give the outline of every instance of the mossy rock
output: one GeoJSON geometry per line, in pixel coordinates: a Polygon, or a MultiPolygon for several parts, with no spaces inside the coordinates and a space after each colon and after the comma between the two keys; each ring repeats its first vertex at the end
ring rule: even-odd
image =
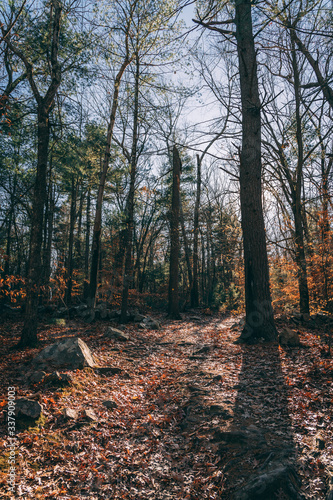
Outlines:
{"type": "Polygon", "coordinates": [[[63,318],[53,318],[49,320],[49,324],[57,326],[62,327],[66,326],[66,320],[63,318]]]}

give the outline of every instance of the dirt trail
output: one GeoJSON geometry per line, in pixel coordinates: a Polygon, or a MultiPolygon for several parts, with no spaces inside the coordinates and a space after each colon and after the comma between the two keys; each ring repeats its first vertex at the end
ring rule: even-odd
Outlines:
{"type": "MultiPolygon", "coordinates": [[[[332,465],[332,424],[330,384],[333,371],[332,362],[319,358],[320,340],[311,332],[301,332],[304,347],[283,350],[276,345],[242,347],[233,343],[239,335],[239,328],[232,328],[235,318],[189,314],[180,321],[162,321],[162,329],[157,331],[139,330],[133,324],[126,327],[131,339],[127,342],[118,342],[102,337],[107,326],[101,322],[89,327],[73,322],[61,329],[47,327],[40,333],[44,343],[49,343],[60,337],[78,335],[87,342],[101,366],[121,369],[119,374],[89,370],[75,371],[75,385],[63,391],[40,386],[30,387],[17,379],[20,395],[32,397],[42,402],[46,417],[43,429],[20,432],[20,463],[18,481],[22,498],[91,499],[206,499],[297,498],[294,491],[299,490],[300,498],[324,499],[328,490],[328,478],[332,465]],[[97,419],[92,422],[82,418],[75,422],[64,420],[61,414],[64,408],[76,409],[81,416],[84,409],[92,409],[97,419]],[[117,407],[109,410],[101,403],[111,399],[117,407]],[[323,436],[322,445],[315,440],[319,430],[323,436]],[[260,497],[260,488],[266,486],[266,493],[260,497]]],[[[2,373],[1,383],[20,375],[13,371],[2,373]]],[[[30,350],[22,361],[27,361],[37,350],[30,350]]],[[[5,474],[1,473],[1,488],[5,491],[5,474]]],[[[3,352],[5,362],[9,363],[11,353],[3,352]]]]}

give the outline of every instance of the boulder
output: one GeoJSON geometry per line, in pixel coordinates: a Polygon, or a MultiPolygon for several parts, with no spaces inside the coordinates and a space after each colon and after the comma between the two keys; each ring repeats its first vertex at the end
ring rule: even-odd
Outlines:
{"type": "Polygon", "coordinates": [[[112,327],[108,327],[106,331],[104,336],[115,340],[121,341],[125,341],[129,340],[129,335],[126,333],[122,331],[112,327]]]}
{"type": "Polygon", "coordinates": [[[136,313],[134,316],[134,322],[138,322],[138,323],[142,322],[145,318],[145,316],[139,313],[136,313]]]}
{"type": "Polygon", "coordinates": [[[42,412],[42,407],[37,401],[31,400],[24,398],[16,400],[15,407],[15,414],[18,419],[23,418],[29,418],[35,420],[39,418],[42,412]]]}
{"type": "Polygon", "coordinates": [[[283,328],[279,336],[279,342],[281,346],[288,346],[293,347],[300,346],[300,339],[298,333],[288,328],[283,328]]]}
{"type": "Polygon", "coordinates": [[[55,387],[64,387],[69,386],[73,383],[73,379],[72,375],[55,371],[50,374],[46,375],[45,379],[43,381],[43,385],[55,387]]]}
{"type": "Polygon", "coordinates": [[[46,347],[35,356],[32,361],[32,366],[42,368],[51,367],[74,369],[81,369],[85,367],[89,367],[93,368],[95,364],[93,357],[86,343],[79,338],[75,338],[67,338],[46,347]]]}
{"type": "Polygon", "coordinates": [[[37,384],[41,382],[44,378],[46,376],[46,372],[44,371],[35,371],[37,372],[33,372],[29,377],[29,383],[32,384],[37,384]]]}
{"type": "Polygon", "coordinates": [[[294,468],[290,465],[277,462],[278,463],[272,463],[270,469],[254,477],[240,490],[235,493],[234,500],[268,500],[277,498],[277,494],[283,495],[283,498],[302,498],[299,494],[300,481],[294,468]]]}
{"type": "Polygon", "coordinates": [[[107,401],[103,401],[102,404],[108,409],[114,409],[118,407],[117,403],[111,400],[105,400],[107,401]]]}
{"type": "Polygon", "coordinates": [[[91,422],[93,421],[97,421],[97,418],[93,410],[91,410],[87,409],[83,410],[83,418],[91,422]]]}
{"type": "Polygon", "coordinates": [[[65,420],[76,420],[78,417],[78,413],[76,410],[68,408],[65,408],[62,413],[65,420]]]}
{"type": "Polygon", "coordinates": [[[161,329],[161,326],[159,322],[155,320],[148,316],[143,319],[143,320],[139,325],[140,328],[143,329],[152,329],[157,330],[161,329]]]}

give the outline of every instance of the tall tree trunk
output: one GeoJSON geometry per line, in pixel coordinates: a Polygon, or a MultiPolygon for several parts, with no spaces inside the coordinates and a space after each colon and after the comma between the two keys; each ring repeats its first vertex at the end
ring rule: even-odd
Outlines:
{"type": "Polygon", "coordinates": [[[127,323],[127,315],[129,288],[133,281],[133,266],[132,257],[133,239],[134,217],[134,203],[135,187],[137,163],[138,122],[139,102],[139,91],[140,63],[138,54],[136,54],[136,65],[135,78],[134,99],[133,122],[133,131],[131,155],[130,168],[130,183],[128,196],[126,206],[126,228],[124,236],[124,241],[125,257],[124,266],[123,285],[120,323],[127,323]]]}
{"type": "Polygon", "coordinates": [[[172,197],[172,204],[170,218],[170,239],[171,241],[170,256],[169,287],[168,316],[173,319],[180,319],[179,306],[179,292],[178,288],[179,286],[178,282],[179,276],[178,277],[179,265],[179,252],[180,248],[179,241],[179,234],[180,192],[180,183],[181,163],[179,154],[176,145],[173,148],[173,174],[172,197]]]}
{"type": "Polygon", "coordinates": [[[191,292],[191,307],[199,307],[199,290],[198,267],[198,251],[199,229],[199,214],[200,206],[201,184],[201,161],[199,155],[197,155],[197,173],[196,194],[196,198],[194,212],[194,230],[193,253],[193,282],[191,292]]]}
{"type": "Polygon", "coordinates": [[[37,326],[38,302],[40,286],[41,268],[41,258],[43,234],[43,216],[46,199],[46,188],[49,135],[49,115],[54,104],[54,99],[61,82],[61,69],[58,58],[62,6],[58,0],[51,0],[52,6],[50,10],[50,21],[52,25],[52,33],[50,39],[50,74],[51,80],[44,97],[41,96],[34,78],[34,68],[27,54],[11,42],[10,37],[5,37],[5,42],[13,53],[17,55],[25,66],[28,81],[37,104],[38,127],[38,145],[36,178],[34,188],[31,224],[30,252],[26,291],[26,298],[24,324],[18,347],[34,346],[37,342],[37,326]]]}
{"type": "Polygon", "coordinates": [[[118,105],[119,90],[122,77],[130,61],[127,55],[116,77],[115,81],[112,105],[110,119],[108,126],[107,137],[103,163],[98,190],[96,205],[96,209],[93,232],[91,252],[91,257],[90,280],[87,301],[89,307],[94,308],[96,299],[97,283],[99,256],[100,251],[101,233],[102,207],[106,178],[109,166],[111,146],[111,142],[113,133],[118,105]]]}
{"type": "Polygon", "coordinates": [[[55,204],[55,197],[54,188],[51,179],[50,180],[48,195],[47,225],[45,250],[43,254],[43,282],[45,286],[47,291],[46,295],[48,300],[50,299],[49,288],[49,284],[51,272],[52,241],[53,233],[54,216],[55,204]]]}
{"type": "Polygon", "coordinates": [[[240,194],[244,251],[245,283],[246,324],[239,341],[252,342],[259,338],[270,340],[276,339],[277,334],[274,322],[269,283],[269,273],[262,203],[262,196],[261,173],[262,169],[261,158],[261,132],[260,101],[258,88],[256,56],[252,29],[251,0],[236,0],[235,21],[240,80],[242,115],[242,148],[240,158],[240,194]]]}
{"type": "Polygon", "coordinates": [[[84,272],[85,278],[83,295],[86,300],[89,294],[89,285],[88,281],[89,273],[89,259],[90,237],[90,215],[91,193],[89,187],[87,192],[86,213],[86,225],[85,244],[84,267],[84,272]]]}
{"type": "MultiPolygon", "coordinates": [[[[191,291],[193,283],[193,279],[191,262],[189,246],[188,240],[185,227],[185,223],[182,205],[181,195],[180,197],[180,218],[182,233],[184,244],[185,255],[187,268],[188,280],[189,284],[188,291],[186,294],[186,298],[188,296],[190,291],[191,291]]],[[[184,305],[185,307],[186,303],[186,301],[184,305]]]]}
{"type": "Polygon", "coordinates": [[[77,188],[77,184],[75,180],[74,174],[72,174],[71,185],[71,203],[70,216],[69,239],[68,247],[67,270],[67,285],[65,297],[65,302],[68,307],[71,303],[72,297],[73,273],[73,258],[74,236],[74,232],[76,216],[76,206],[77,188]]]}
{"type": "Polygon", "coordinates": [[[77,218],[78,216],[78,219],[77,232],[75,244],[75,251],[76,255],[75,260],[76,260],[76,264],[80,269],[82,265],[81,237],[82,223],[83,210],[84,198],[84,192],[82,182],[81,184],[81,189],[79,206],[77,218]]]}
{"type": "MultiPolygon", "coordinates": [[[[11,239],[13,222],[14,216],[15,198],[16,194],[17,178],[17,173],[15,172],[13,180],[13,189],[11,194],[10,207],[8,218],[7,235],[6,254],[6,258],[4,267],[3,276],[8,276],[10,273],[11,246],[11,239]]],[[[14,223],[15,225],[15,220],[14,223]]]]}
{"type": "Polygon", "coordinates": [[[298,272],[299,296],[299,305],[301,313],[309,314],[309,298],[307,274],[307,267],[304,244],[304,227],[303,223],[301,195],[302,189],[302,174],[304,158],[304,154],[302,128],[302,120],[300,110],[301,105],[300,96],[300,82],[295,43],[293,37],[292,30],[290,30],[290,34],[292,46],[291,54],[294,80],[295,104],[296,130],[296,137],[298,152],[296,171],[296,178],[294,194],[293,207],[295,226],[295,239],[296,261],[298,272]]]}
{"type": "Polygon", "coordinates": [[[41,254],[43,234],[43,220],[44,208],[46,200],[46,189],[47,167],[49,136],[49,119],[48,114],[42,106],[38,107],[38,147],[37,170],[34,188],[31,227],[30,254],[29,261],[29,270],[27,280],[27,285],[24,324],[19,345],[21,347],[37,345],[37,320],[38,302],[40,286],[41,266],[41,254]]]}

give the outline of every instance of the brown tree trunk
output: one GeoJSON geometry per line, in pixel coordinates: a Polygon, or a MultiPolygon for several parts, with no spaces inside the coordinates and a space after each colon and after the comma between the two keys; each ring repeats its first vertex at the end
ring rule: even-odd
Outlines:
{"type": "Polygon", "coordinates": [[[84,289],[83,293],[84,299],[87,299],[89,292],[89,284],[88,280],[89,274],[89,259],[90,237],[90,215],[91,193],[89,188],[87,193],[86,212],[86,225],[85,244],[84,267],[84,272],[85,278],[84,285],[84,289]]]}
{"type": "Polygon", "coordinates": [[[199,290],[198,267],[198,250],[199,228],[199,214],[200,206],[201,184],[201,163],[199,155],[197,155],[197,174],[196,193],[196,197],[194,213],[194,230],[193,253],[193,282],[191,292],[191,307],[199,307],[199,290]]]}
{"type": "Polygon", "coordinates": [[[302,120],[300,110],[301,105],[300,98],[300,80],[296,54],[296,50],[292,29],[290,33],[292,45],[292,55],[291,53],[294,80],[295,102],[296,132],[296,137],[298,152],[296,171],[296,179],[294,193],[293,210],[295,225],[295,239],[296,261],[298,271],[299,293],[299,305],[301,313],[309,314],[309,298],[307,274],[307,267],[304,244],[304,227],[303,223],[301,195],[302,187],[302,174],[304,158],[304,154],[302,130],[302,120]]]}
{"type": "MultiPolygon", "coordinates": [[[[11,195],[10,207],[8,217],[7,235],[6,254],[6,258],[4,266],[3,277],[8,276],[10,273],[11,246],[12,234],[12,229],[14,216],[15,198],[16,194],[17,178],[17,173],[15,172],[13,180],[13,189],[11,195]]],[[[15,225],[15,220],[14,223],[15,225]]]]}
{"type": "Polygon", "coordinates": [[[89,307],[94,309],[96,299],[97,283],[99,256],[100,251],[101,233],[102,207],[106,178],[109,166],[111,146],[111,142],[113,133],[118,105],[119,90],[122,77],[126,69],[130,62],[130,60],[126,57],[116,77],[115,82],[112,105],[110,119],[108,126],[107,137],[103,163],[102,172],[101,172],[99,185],[96,204],[96,209],[93,232],[91,252],[91,257],[90,280],[87,301],[89,307]]]}
{"type": "Polygon", "coordinates": [[[180,183],[181,163],[179,154],[176,145],[173,148],[173,174],[172,197],[172,202],[170,218],[170,239],[171,241],[170,256],[169,287],[168,316],[173,319],[180,319],[179,306],[178,276],[179,266],[179,252],[180,248],[179,241],[179,229],[180,197],[180,183]]]}
{"type": "Polygon", "coordinates": [[[68,307],[71,303],[72,299],[73,271],[73,258],[74,236],[74,232],[76,216],[76,206],[77,188],[77,184],[75,181],[74,173],[71,180],[71,203],[70,216],[69,239],[68,247],[67,268],[67,285],[65,297],[65,302],[68,307]]]}
{"type": "Polygon", "coordinates": [[[37,345],[37,320],[38,302],[40,286],[41,266],[41,254],[43,234],[43,216],[46,197],[46,188],[47,166],[49,138],[49,121],[48,114],[43,108],[38,110],[38,148],[37,171],[34,189],[32,213],[31,226],[30,254],[29,261],[29,271],[27,279],[27,290],[26,295],[24,324],[19,345],[21,347],[27,346],[31,347],[37,345]]]}
{"type": "MultiPolygon", "coordinates": [[[[193,283],[193,279],[191,261],[189,246],[186,231],[184,217],[182,206],[182,201],[180,195],[180,217],[181,227],[184,244],[185,256],[187,268],[188,280],[189,284],[188,288],[188,292],[186,293],[186,297],[188,296],[192,288],[193,283]]],[[[185,306],[187,302],[187,298],[184,305],[185,306]]],[[[186,280],[184,280],[185,284],[186,280]]]]}
{"type": "Polygon", "coordinates": [[[51,273],[51,266],[52,244],[53,231],[54,217],[55,203],[54,194],[55,196],[53,185],[50,178],[49,184],[48,199],[47,222],[46,237],[46,241],[45,250],[43,256],[43,282],[46,288],[46,297],[48,301],[50,299],[49,286],[50,277],[51,273]]]}
{"type": "Polygon", "coordinates": [[[124,264],[123,287],[122,293],[121,312],[120,323],[127,323],[127,315],[129,288],[133,281],[133,265],[132,258],[133,238],[134,216],[134,203],[135,187],[137,160],[138,123],[139,101],[139,89],[140,65],[139,56],[136,55],[135,87],[134,92],[133,128],[133,132],[130,167],[130,183],[128,197],[126,207],[126,214],[127,218],[126,223],[126,228],[124,238],[125,260],[124,264]]]}
{"type": "Polygon", "coordinates": [[[37,169],[34,188],[32,212],[29,265],[27,280],[24,324],[18,347],[35,346],[37,341],[38,300],[39,296],[41,272],[41,258],[43,238],[43,218],[46,196],[47,165],[49,140],[49,115],[54,104],[54,99],[61,82],[61,70],[58,60],[59,42],[62,6],[58,0],[51,0],[50,19],[52,23],[52,35],[50,39],[50,56],[49,61],[51,70],[50,74],[51,80],[44,97],[41,96],[34,78],[33,66],[26,53],[11,42],[9,37],[5,38],[5,42],[13,53],[17,55],[25,66],[28,81],[37,104],[38,126],[37,134],[38,138],[37,169]]]}
{"type": "Polygon", "coordinates": [[[261,173],[262,169],[261,158],[261,132],[260,101],[258,88],[256,56],[252,31],[251,0],[236,0],[236,8],[235,17],[237,46],[239,65],[242,113],[242,148],[240,158],[240,194],[244,251],[245,281],[246,324],[239,341],[252,342],[259,338],[269,341],[276,339],[277,334],[274,322],[269,283],[269,274],[262,201],[261,173]]]}

